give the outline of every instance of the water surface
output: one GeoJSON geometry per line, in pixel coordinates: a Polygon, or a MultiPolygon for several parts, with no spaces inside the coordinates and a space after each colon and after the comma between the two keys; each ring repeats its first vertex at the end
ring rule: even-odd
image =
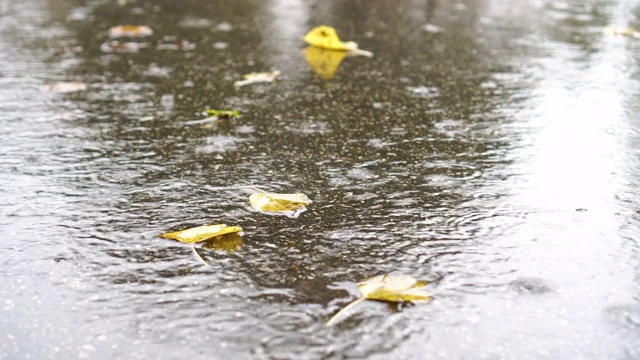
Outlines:
{"type": "Polygon", "coordinates": [[[253,359],[391,358],[398,359],[632,359],[640,357],[639,160],[640,149],[638,39],[603,34],[603,26],[636,26],[640,5],[637,1],[292,1],[72,1],[9,0],[0,4],[0,254],[0,358],[253,359]],[[435,300],[425,305],[399,307],[366,302],[333,328],[323,323],[357,296],[356,281],[391,271],[433,281],[427,289],[435,300]],[[345,57],[331,80],[314,72],[305,60],[303,34],[319,24],[333,25],[344,40],[355,40],[375,57],[345,57]],[[201,250],[212,266],[202,266],[189,247],[155,237],[158,233],[211,223],[239,224],[244,228],[244,246],[237,252],[201,250]],[[259,186],[278,192],[303,192],[315,202],[296,219],[256,213],[247,204],[251,191],[243,186],[259,186]],[[138,42],[131,54],[109,50],[108,28],[123,24],[146,24],[155,30],[151,38],[124,40],[138,42]],[[234,89],[233,82],[248,72],[282,70],[282,81],[234,89]],[[233,121],[201,122],[206,108],[234,108],[243,113],[233,121]],[[51,84],[72,81],[86,83],[84,91],[60,93],[51,84]]]}

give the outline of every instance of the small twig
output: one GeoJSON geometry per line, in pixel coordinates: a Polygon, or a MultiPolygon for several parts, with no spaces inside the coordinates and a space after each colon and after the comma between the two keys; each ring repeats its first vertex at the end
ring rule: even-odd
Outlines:
{"type": "Polygon", "coordinates": [[[328,326],[332,326],[338,319],[341,315],[345,313],[349,310],[354,307],[358,304],[366,299],[367,298],[363,297],[352,302],[346,306],[333,316],[326,324],[328,326]]]}
{"type": "Polygon", "coordinates": [[[205,266],[210,266],[210,265],[199,253],[194,245],[192,248],[194,253],[205,266]]]}

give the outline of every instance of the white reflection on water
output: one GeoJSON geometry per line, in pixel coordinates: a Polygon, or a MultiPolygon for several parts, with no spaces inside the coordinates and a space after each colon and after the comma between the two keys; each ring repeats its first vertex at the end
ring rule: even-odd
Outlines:
{"type": "MultiPolygon", "coordinates": [[[[540,19],[529,18],[527,36],[543,42],[519,41],[537,56],[520,58],[511,54],[534,78],[525,80],[534,86],[512,95],[527,98],[505,130],[505,136],[515,141],[511,151],[515,161],[507,169],[508,181],[493,190],[509,195],[503,202],[504,208],[526,213],[526,220],[485,243],[503,255],[487,268],[513,284],[531,282],[532,295],[526,296],[507,293],[503,299],[491,294],[476,298],[475,304],[479,309],[478,318],[471,327],[459,327],[456,338],[464,337],[471,340],[450,353],[462,356],[475,348],[479,357],[512,353],[510,349],[519,349],[520,358],[619,358],[638,355],[639,342],[629,337],[638,330],[630,330],[616,326],[610,309],[629,308],[638,313],[637,259],[627,249],[631,240],[621,234],[620,229],[627,227],[630,219],[620,216],[628,205],[619,200],[620,194],[629,191],[628,186],[640,173],[638,168],[629,168],[629,155],[638,152],[628,144],[627,134],[636,132],[633,115],[627,108],[626,98],[637,90],[640,84],[630,75],[636,72],[628,39],[603,37],[596,44],[597,52],[593,53],[577,44],[568,43],[553,38],[554,25],[542,11],[540,19]],[[541,339],[545,342],[532,345],[532,339],[541,339]],[[545,289],[540,296],[535,289],[545,289]]],[[[600,29],[583,27],[568,30],[591,36],[600,29]]],[[[617,16],[624,18],[626,6],[619,6],[617,16]]],[[[541,10],[534,6],[528,10],[534,14],[541,10]]],[[[432,341],[447,340],[436,334],[432,341]]],[[[492,227],[492,223],[486,221],[479,226],[492,227]]]]}
{"type": "Polygon", "coordinates": [[[265,11],[268,15],[268,18],[263,19],[260,24],[264,26],[263,40],[269,48],[271,55],[271,65],[276,69],[281,70],[283,74],[290,78],[295,78],[304,68],[295,62],[287,61],[292,58],[302,58],[302,47],[304,44],[301,39],[308,30],[309,4],[300,0],[270,0],[265,3],[265,11]]]}

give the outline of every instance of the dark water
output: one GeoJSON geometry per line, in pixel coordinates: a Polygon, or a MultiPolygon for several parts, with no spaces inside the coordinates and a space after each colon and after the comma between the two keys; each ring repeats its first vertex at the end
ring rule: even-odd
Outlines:
{"type": "Polygon", "coordinates": [[[322,359],[640,359],[640,39],[603,34],[603,26],[639,26],[640,1],[286,1],[161,1],[3,0],[0,7],[0,359],[322,359]],[[356,281],[391,271],[434,281],[427,289],[435,298],[430,304],[399,309],[379,303],[365,303],[334,328],[323,323],[357,296],[356,281]],[[301,36],[319,24],[333,25],[344,40],[354,40],[376,56],[345,58],[332,79],[322,79],[306,64],[301,36]],[[239,252],[202,251],[212,266],[201,266],[190,247],[154,237],[157,233],[211,223],[239,224],[244,228],[244,245],[239,252]],[[259,214],[248,207],[249,184],[280,192],[304,192],[315,202],[297,219],[259,214]],[[155,35],[133,41],[149,43],[137,53],[106,53],[101,48],[110,27],[129,23],[150,25],[155,35]],[[233,82],[247,72],[282,70],[282,82],[234,89],[233,82]],[[234,108],[244,113],[240,119],[215,124],[199,122],[205,108],[234,108]],[[50,92],[51,83],[83,81],[88,89],[71,93],[50,92]],[[193,50],[162,50],[156,46],[184,41],[197,45],[193,50]]]}

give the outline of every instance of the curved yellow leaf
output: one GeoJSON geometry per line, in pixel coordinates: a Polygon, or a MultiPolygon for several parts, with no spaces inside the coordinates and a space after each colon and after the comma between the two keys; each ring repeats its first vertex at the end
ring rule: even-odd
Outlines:
{"type": "Polygon", "coordinates": [[[363,297],[367,299],[374,300],[392,302],[408,302],[426,300],[431,300],[423,288],[429,283],[418,280],[410,276],[404,275],[380,275],[358,283],[358,288],[363,297]]]}
{"type": "MultiPolygon", "coordinates": [[[[304,36],[303,40],[309,44],[318,47],[326,49],[347,51],[353,49],[353,41],[350,45],[341,41],[337,34],[336,30],[332,27],[322,25],[315,28],[310,31],[304,36]]],[[[357,43],[354,47],[357,48],[357,43]]]]}
{"type": "Polygon", "coordinates": [[[333,78],[342,61],[346,57],[346,52],[327,49],[309,45],[304,51],[304,55],[306,60],[314,72],[322,79],[327,80],[333,78]]]}
{"type": "Polygon", "coordinates": [[[634,29],[632,28],[626,28],[609,26],[602,29],[605,34],[612,35],[621,35],[626,36],[637,37],[638,32],[634,29]]]}
{"type": "Polygon", "coordinates": [[[362,297],[354,301],[342,309],[331,318],[326,324],[328,327],[334,324],[348,311],[364,300],[372,300],[390,302],[403,302],[426,301],[432,299],[423,289],[429,282],[416,279],[410,276],[404,275],[380,275],[358,283],[358,288],[362,297]]]}
{"type": "Polygon", "coordinates": [[[263,212],[286,213],[290,213],[292,214],[303,209],[312,202],[306,195],[300,193],[296,194],[283,194],[263,192],[252,194],[249,199],[250,205],[255,209],[263,212]]]}
{"type": "Polygon", "coordinates": [[[222,235],[233,233],[238,233],[242,231],[241,226],[228,226],[224,224],[217,224],[215,225],[208,225],[196,227],[175,232],[160,234],[159,237],[175,240],[185,243],[191,244],[209,240],[222,235]]]}
{"type": "Polygon", "coordinates": [[[354,55],[372,56],[372,53],[364,50],[360,50],[357,43],[352,41],[342,42],[338,36],[336,30],[332,27],[323,25],[315,28],[310,31],[302,39],[310,45],[325,49],[345,51],[351,52],[354,55]]]}
{"type": "Polygon", "coordinates": [[[153,30],[149,26],[131,25],[122,25],[120,26],[113,27],[109,29],[109,34],[110,38],[129,37],[145,37],[153,35],[153,30]]]}

